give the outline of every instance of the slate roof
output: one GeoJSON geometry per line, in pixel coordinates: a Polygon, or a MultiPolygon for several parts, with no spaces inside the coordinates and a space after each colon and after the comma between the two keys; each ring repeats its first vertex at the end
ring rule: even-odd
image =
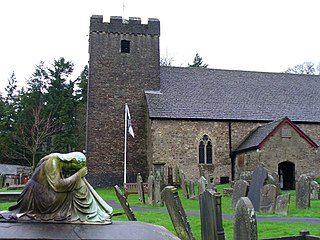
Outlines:
{"type": "Polygon", "coordinates": [[[320,76],[310,75],[300,75],[279,73],[256,72],[233,70],[225,70],[194,68],[170,67],[161,67],[160,74],[160,83],[161,89],[158,91],[145,91],[150,118],[183,119],[226,120],[267,121],[272,121],[285,115],[293,121],[306,122],[315,122],[320,123],[320,76]]]}
{"type": "Polygon", "coordinates": [[[285,119],[285,117],[277,120],[263,125],[258,127],[255,129],[250,133],[248,135],[244,140],[238,147],[236,150],[236,152],[240,152],[244,150],[246,150],[258,148],[259,144],[264,141],[271,132],[285,119]]]}
{"type": "Polygon", "coordinates": [[[258,127],[248,134],[248,136],[243,140],[235,151],[237,153],[254,149],[258,149],[258,148],[262,147],[262,145],[268,138],[268,137],[272,136],[275,131],[277,131],[279,125],[280,126],[284,123],[288,123],[293,129],[299,133],[300,137],[304,139],[311,145],[315,148],[316,148],[320,147],[312,140],[300,129],[295,125],[293,124],[291,120],[286,117],[282,117],[282,118],[258,127]]]}

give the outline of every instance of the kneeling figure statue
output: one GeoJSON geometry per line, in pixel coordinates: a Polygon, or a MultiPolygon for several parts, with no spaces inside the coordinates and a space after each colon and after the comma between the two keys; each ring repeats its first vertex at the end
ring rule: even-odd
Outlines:
{"type": "Polygon", "coordinates": [[[113,210],[98,194],[87,181],[85,177],[87,174],[86,159],[85,155],[80,152],[66,153],[68,154],[53,153],[42,158],[38,164],[30,180],[29,180],[15,205],[9,207],[9,211],[0,212],[0,219],[23,221],[60,221],[69,223],[110,224],[113,210]],[[75,171],[75,173],[68,177],[64,177],[64,171],[75,171]]]}

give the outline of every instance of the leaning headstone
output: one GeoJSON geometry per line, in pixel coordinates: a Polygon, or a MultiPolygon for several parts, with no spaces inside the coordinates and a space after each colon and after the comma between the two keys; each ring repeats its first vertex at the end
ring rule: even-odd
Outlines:
{"type": "Polygon", "coordinates": [[[143,180],[140,173],[138,173],[137,176],[137,188],[139,200],[140,203],[145,204],[145,198],[144,193],[143,180]]]}
{"type": "Polygon", "coordinates": [[[191,199],[195,199],[196,198],[194,185],[194,181],[191,180],[189,183],[189,198],[191,199]]]}
{"type": "Polygon", "coordinates": [[[260,210],[261,212],[272,213],[274,212],[276,199],[277,195],[277,188],[275,185],[271,184],[267,184],[265,185],[264,185],[261,191],[260,204],[260,210]]]}
{"type": "Polygon", "coordinates": [[[275,213],[278,214],[286,216],[288,215],[288,213],[290,202],[290,194],[283,194],[285,195],[281,195],[277,196],[275,207],[275,213]]]}
{"type": "Polygon", "coordinates": [[[192,240],[196,239],[194,237],[189,223],[185,212],[182,205],[176,188],[172,186],[166,186],[161,193],[161,195],[164,201],[170,216],[173,225],[176,231],[178,237],[182,239],[183,240],[192,240]]]}
{"type": "Polygon", "coordinates": [[[154,204],[157,206],[163,206],[163,203],[161,197],[161,179],[160,172],[156,171],[158,172],[155,172],[154,181],[154,204]]]}
{"type": "Polygon", "coordinates": [[[296,185],[296,208],[309,208],[310,206],[310,184],[311,180],[310,177],[309,177],[305,175],[301,175],[298,180],[297,184],[296,185]]]}
{"type": "Polygon", "coordinates": [[[122,192],[118,186],[114,186],[114,187],[116,194],[117,197],[129,221],[137,221],[137,220],[128,202],[127,203],[127,199],[122,192]]]}
{"type": "Polygon", "coordinates": [[[207,179],[206,181],[205,177],[201,176],[198,181],[198,195],[199,195],[206,191],[207,185],[207,179]]]}
{"type": "Polygon", "coordinates": [[[251,183],[249,188],[248,197],[252,203],[253,206],[256,212],[260,210],[260,196],[261,190],[268,175],[268,173],[266,169],[263,166],[259,165],[254,171],[252,175],[252,178],[251,183]]]}
{"type": "Polygon", "coordinates": [[[236,206],[234,226],[234,240],[254,240],[258,239],[257,230],[257,223],[254,208],[249,198],[245,197],[241,197],[238,202],[236,206]]]}
{"type": "Polygon", "coordinates": [[[311,184],[310,199],[315,200],[319,200],[319,186],[318,182],[314,181],[312,181],[311,184]]]}
{"type": "Polygon", "coordinates": [[[224,231],[222,222],[221,199],[221,194],[216,192],[212,188],[202,193],[199,197],[200,212],[201,224],[201,235],[203,240],[211,239],[214,240],[220,240],[224,239],[224,231]]]}
{"type": "Polygon", "coordinates": [[[148,204],[150,205],[154,205],[154,177],[152,171],[151,171],[148,177],[148,204]]]}
{"type": "Polygon", "coordinates": [[[237,180],[234,184],[232,196],[232,202],[231,207],[234,208],[235,208],[238,201],[241,197],[246,197],[248,192],[249,185],[247,181],[243,180],[237,180]]]}

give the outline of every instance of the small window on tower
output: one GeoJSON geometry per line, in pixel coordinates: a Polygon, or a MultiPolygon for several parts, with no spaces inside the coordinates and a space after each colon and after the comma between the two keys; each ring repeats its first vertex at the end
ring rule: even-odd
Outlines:
{"type": "Polygon", "coordinates": [[[121,40],[121,53],[130,53],[130,41],[125,40],[121,40]]]}

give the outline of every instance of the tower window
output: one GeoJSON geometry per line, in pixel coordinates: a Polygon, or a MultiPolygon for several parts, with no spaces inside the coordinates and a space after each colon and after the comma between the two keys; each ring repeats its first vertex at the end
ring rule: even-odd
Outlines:
{"type": "Polygon", "coordinates": [[[208,135],[204,135],[200,141],[199,144],[199,164],[213,164],[213,149],[212,142],[209,138],[208,135]]]}
{"type": "Polygon", "coordinates": [[[125,40],[121,40],[121,53],[130,53],[130,41],[125,40]]]}

